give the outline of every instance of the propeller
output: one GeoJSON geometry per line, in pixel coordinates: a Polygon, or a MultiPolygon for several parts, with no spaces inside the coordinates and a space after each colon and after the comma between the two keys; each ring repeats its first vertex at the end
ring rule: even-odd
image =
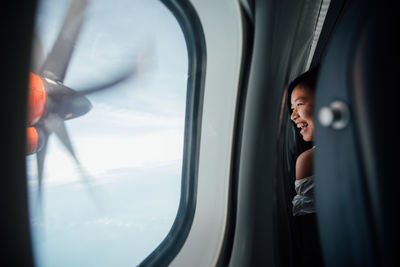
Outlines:
{"type": "MultiPolygon", "coordinates": [[[[74,90],[68,87],[63,84],[65,76],[68,70],[72,55],[83,25],[86,11],[88,4],[88,0],[71,0],[69,8],[64,19],[62,27],[50,52],[47,57],[43,62],[41,66],[33,65],[33,71],[39,70],[38,73],[30,73],[28,108],[27,133],[27,154],[37,153],[37,159],[39,197],[41,196],[44,166],[46,158],[47,148],[49,136],[54,133],[74,160],[81,172],[82,179],[87,179],[86,174],[75,152],[64,121],[84,115],[91,110],[92,105],[86,96],[87,95],[105,90],[122,82],[136,74],[137,70],[136,66],[118,77],[114,77],[109,82],[79,91],[74,90]]],[[[44,55],[42,46],[36,35],[36,53],[44,55]]],[[[35,59],[37,63],[38,58],[35,59]]]]}

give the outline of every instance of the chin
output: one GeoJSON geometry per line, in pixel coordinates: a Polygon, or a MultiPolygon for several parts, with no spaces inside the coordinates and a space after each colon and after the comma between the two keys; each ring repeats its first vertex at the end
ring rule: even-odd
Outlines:
{"type": "Polygon", "coordinates": [[[303,140],[307,142],[313,141],[312,140],[312,136],[307,135],[303,135],[303,140]]]}

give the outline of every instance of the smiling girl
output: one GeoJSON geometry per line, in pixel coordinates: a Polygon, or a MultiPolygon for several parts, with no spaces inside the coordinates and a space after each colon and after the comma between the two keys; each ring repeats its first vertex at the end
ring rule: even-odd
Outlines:
{"type": "MultiPolygon", "coordinates": [[[[318,69],[319,68],[314,68],[300,76],[291,83],[288,88],[289,97],[288,102],[291,114],[290,118],[294,124],[302,138],[304,143],[312,144],[314,131],[313,113],[314,101],[314,91],[318,69]]],[[[314,146],[304,151],[297,157],[296,164],[295,190],[297,194],[293,200],[293,215],[296,216],[315,213],[313,191],[313,162],[314,146]]]]}
{"type": "Polygon", "coordinates": [[[306,72],[294,80],[288,87],[288,97],[287,102],[290,114],[290,118],[301,137],[299,147],[306,147],[297,157],[295,169],[295,189],[296,193],[292,202],[293,206],[292,211],[298,235],[299,245],[298,250],[300,257],[300,261],[297,266],[323,266],[319,242],[314,202],[314,187],[313,164],[314,148],[313,144],[314,130],[313,112],[314,106],[314,90],[316,83],[319,68],[315,67],[306,72]]]}

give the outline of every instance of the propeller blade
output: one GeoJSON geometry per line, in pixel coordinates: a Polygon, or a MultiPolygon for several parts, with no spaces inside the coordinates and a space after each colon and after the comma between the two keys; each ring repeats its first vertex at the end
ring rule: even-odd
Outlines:
{"type": "Polygon", "coordinates": [[[42,191],[43,172],[45,159],[46,155],[48,139],[48,135],[46,131],[44,134],[43,143],[43,147],[37,153],[37,160],[38,180],[38,191],[39,199],[41,199],[42,191]]]}
{"type": "Polygon", "coordinates": [[[136,69],[133,70],[133,71],[126,73],[125,73],[118,77],[112,80],[100,85],[95,86],[88,88],[83,89],[76,92],[80,95],[87,95],[98,92],[103,91],[119,84],[127,80],[136,76],[136,69]]]}
{"type": "Polygon", "coordinates": [[[45,54],[43,45],[40,39],[38,32],[36,28],[34,31],[33,42],[33,47],[31,65],[31,71],[34,73],[39,73],[40,69],[40,68],[43,64],[45,59],[45,54]]]}
{"type": "Polygon", "coordinates": [[[87,192],[92,200],[95,207],[101,212],[103,211],[103,204],[100,197],[99,196],[93,189],[90,185],[91,185],[94,180],[92,177],[81,164],[77,161],[77,164],[81,179],[81,181],[84,185],[87,192]]]}
{"type": "Polygon", "coordinates": [[[47,131],[51,133],[55,133],[58,138],[78,164],[80,164],[78,159],[77,158],[71,142],[68,133],[63,119],[57,115],[55,114],[49,114],[44,123],[45,126],[47,131]]]}
{"type": "Polygon", "coordinates": [[[88,0],[72,0],[70,4],[68,12],[64,19],[63,25],[54,45],[45,62],[41,70],[41,75],[55,81],[63,82],[68,66],[70,62],[75,45],[80,33],[84,19],[88,2],[88,0]]]}
{"type": "Polygon", "coordinates": [[[78,159],[76,155],[69,137],[65,124],[63,119],[58,116],[54,114],[50,114],[44,123],[46,128],[50,132],[54,132],[55,134],[67,149],[75,161],[79,171],[82,183],[85,184],[86,189],[92,199],[95,206],[100,210],[101,210],[100,200],[90,186],[89,186],[92,181],[89,174],[82,165],[78,159]]]}
{"type": "Polygon", "coordinates": [[[126,68],[126,71],[112,80],[103,84],[83,89],[76,91],[81,95],[87,95],[105,90],[114,86],[129,79],[135,78],[139,74],[147,69],[148,62],[150,57],[150,53],[153,50],[152,45],[148,45],[147,49],[139,54],[135,62],[132,67],[126,68]]]}

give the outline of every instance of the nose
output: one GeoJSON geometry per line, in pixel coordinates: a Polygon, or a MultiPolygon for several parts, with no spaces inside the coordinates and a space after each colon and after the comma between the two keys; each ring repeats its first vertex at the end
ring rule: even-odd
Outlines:
{"type": "Polygon", "coordinates": [[[292,113],[290,117],[292,121],[294,121],[298,118],[298,114],[296,109],[293,109],[292,113]]]}

